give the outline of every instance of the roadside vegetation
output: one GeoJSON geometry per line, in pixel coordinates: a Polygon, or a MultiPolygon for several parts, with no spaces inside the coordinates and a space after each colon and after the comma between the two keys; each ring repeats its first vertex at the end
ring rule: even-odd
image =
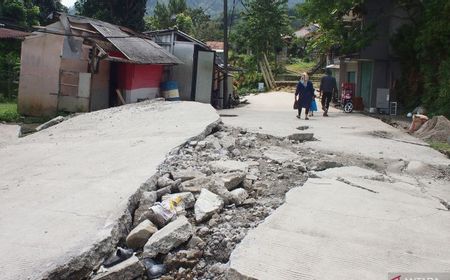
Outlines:
{"type": "Polygon", "coordinates": [[[443,142],[429,142],[430,146],[434,149],[446,155],[450,158],[450,144],[443,142]]]}
{"type": "Polygon", "coordinates": [[[304,72],[308,72],[316,65],[316,61],[311,60],[307,59],[295,58],[293,59],[292,59],[291,63],[286,65],[286,70],[287,70],[291,72],[297,73],[299,74],[304,72]]]}
{"type": "Polygon", "coordinates": [[[15,103],[0,103],[0,122],[13,122],[18,121],[20,116],[17,111],[17,104],[15,103]]]}

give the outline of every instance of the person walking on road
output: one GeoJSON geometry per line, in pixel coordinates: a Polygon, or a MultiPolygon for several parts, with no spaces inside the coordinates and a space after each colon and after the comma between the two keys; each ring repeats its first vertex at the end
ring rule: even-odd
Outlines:
{"type": "Polygon", "coordinates": [[[301,119],[301,113],[303,108],[305,108],[305,120],[309,120],[308,115],[311,104],[315,90],[311,81],[309,81],[309,77],[307,73],[303,73],[301,77],[299,82],[298,82],[295,94],[295,101],[298,107],[298,113],[297,118],[301,119]]]}
{"type": "Polygon", "coordinates": [[[331,76],[331,71],[330,69],[326,69],[326,75],[321,79],[319,92],[321,93],[321,98],[322,110],[324,111],[323,116],[327,117],[328,115],[329,105],[331,101],[333,94],[333,93],[338,92],[337,83],[335,78],[331,76]]]}

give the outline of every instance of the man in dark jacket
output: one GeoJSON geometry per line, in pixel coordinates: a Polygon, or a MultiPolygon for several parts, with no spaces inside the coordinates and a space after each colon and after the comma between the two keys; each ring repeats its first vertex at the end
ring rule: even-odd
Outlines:
{"type": "Polygon", "coordinates": [[[322,110],[324,111],[323,116],[328,116],[328,112],[329,106],[330,103],[334,92],[338,92],[336,79],[335,78],[331,76],[331,71],[330,69],[326,69],[326,76],[322,77],[320,84],[320,88],[319,90],[321,94],[321,98],[322,110]]]}

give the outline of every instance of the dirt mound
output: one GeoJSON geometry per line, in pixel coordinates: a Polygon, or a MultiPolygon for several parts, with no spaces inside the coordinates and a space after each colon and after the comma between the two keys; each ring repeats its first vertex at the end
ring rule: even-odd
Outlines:
{"type": "Polygon", "coordinates": [[[442,116],[436,116],[429,120],[418,130],[414,134],[415,136],[424,140],[429,140],[442,142],[446,142],[448,137],[450,136],[450,121],[446,117],[442,116]]]}

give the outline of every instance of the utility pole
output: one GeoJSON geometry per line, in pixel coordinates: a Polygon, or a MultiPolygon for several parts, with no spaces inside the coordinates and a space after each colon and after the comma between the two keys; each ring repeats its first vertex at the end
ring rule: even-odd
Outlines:
{"type": "Polygon", "coordinates": [[[224,100],[223,98],[224,104],[222,105],[226,108],[229,108],[229,104],[228,87],[228,12],[227,1],[229,0],[224,0],[224,13],[223,11],[224,17],[223,21],[224,27],[224,69],[223,90],[223,94],[224,100]]]}

